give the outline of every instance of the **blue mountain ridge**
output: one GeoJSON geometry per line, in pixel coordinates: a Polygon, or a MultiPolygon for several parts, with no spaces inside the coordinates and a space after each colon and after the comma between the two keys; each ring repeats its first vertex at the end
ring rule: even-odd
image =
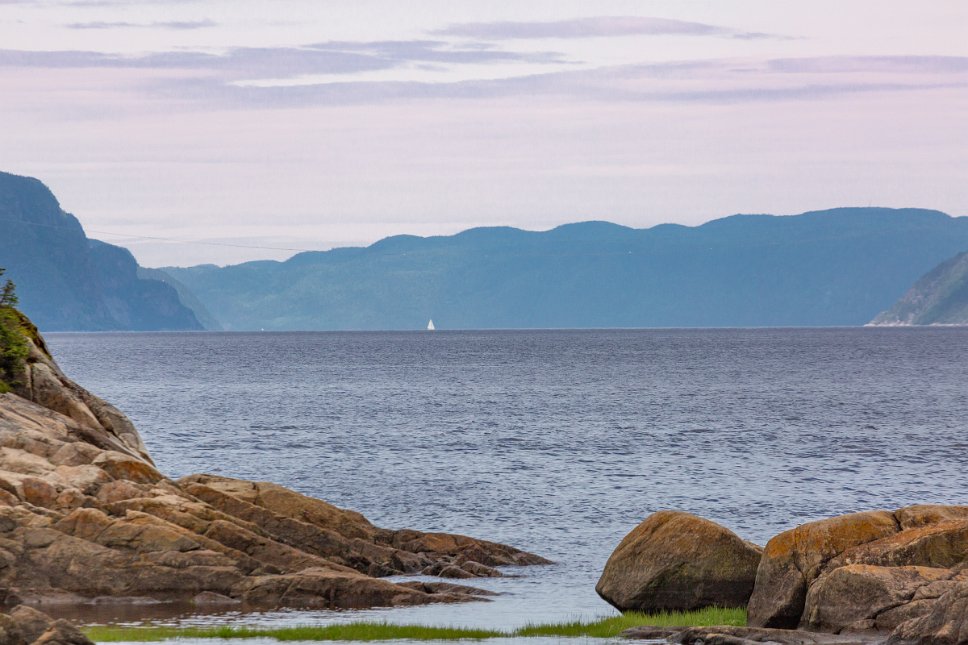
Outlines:
{"type": "Polygon", "coordinates": [[[422,329],[431,317],[440,329],[631,327],[816,326],[864,324],[899,298],[920,275],[950,256],[968,248],[968,219],[926,209],[838,208],[792,216],[734,215],[693,227],[672,224],[636,229],[601,221],[567,224],[542,233],[506,227],[473,228],[451,236],[392,236],[365,247],[301,253],[283,262],[259,261],[224,267],[210,265],[163,269],[195,294],[227,330],[371,330],[422,329]]]}

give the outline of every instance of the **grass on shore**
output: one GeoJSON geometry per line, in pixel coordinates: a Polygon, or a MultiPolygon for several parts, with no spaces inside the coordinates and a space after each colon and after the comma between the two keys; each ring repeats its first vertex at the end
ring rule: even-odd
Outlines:
{"type": "Polygon", "coordinates": [[[375,641],[398,640],[481,640],[506,637],[577,637],[612,638],[629,628],[643,625],[666,626],[746,625],[746,613],[744,609],[727,609],[709,608],[692,612],[671,612],[656,614],[629,613],[600,619],[592,622],[578,621],[548,624],[535,624],[508,631],[501,630],[390,624],[381,622],[354,622],[321,626],[299,626],[279,628],[234,627],[230,626],[194,627],[148,626],[140,627],[100,626],[85,628],[84,633],[96,643],[119,642],[154,642],[175,639],[229,639],[268,638],[280,641],[375,641]]]}

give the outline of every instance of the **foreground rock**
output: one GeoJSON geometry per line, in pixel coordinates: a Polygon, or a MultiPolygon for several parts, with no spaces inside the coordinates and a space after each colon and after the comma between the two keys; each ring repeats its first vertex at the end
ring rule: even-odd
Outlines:
{"type": "Polygon", "coordinates": [[[546,563],[544,559],[507,546],[457,535],[377,528],[358,513],[342,509],[273,484],[202,475],[172,481],[156,470],[133,424],[119,411],[67,379],[50,358],[40,337],[33,333],[30,355],[14,393],[0,394],[0,589],[5,589],[7,605],[120,601],[191,601],[199,604],[340,608],[409,605],[479,598],[478,591],[455,584],[398,585],[379,577],[428,571],[460,571],[468,577],[499,575],[495,567],[546,563]]]}
{"type": "Polygon", "coordinates": [[[935,644],[940,645],[961,645],[968,642],[968,583],[961,581],[940,597],[923,616],[901,623],[894,631],[889,641],[890,645],[916,644],[921,645],[935,644]]]}
{"type": "Polygon", "coordinates": [[[794,628],[799,624],[803,611],[808,586],[819,576],[823,565],[849,548],[892,535],[897,532],[897,524],[893,515],[885,511],[875,511],[842,516],[806,524],[780,534],[767,543],[756,577],[756,586],[749,605],[749,624],[758,627],[794,628]]]}
{"type": "Polygon", "coordinates": [[[968,580],[968,507],[923,505],[904,508],[894,512],[878,511],[848,515],[806,524],[776,536],[766,546],[749,607],[749,623],[754,626],[792,628],[797,626],[832,632],[868,630],[893,630],[905,622],[929,614],[943,596],[968,580]]]}
{"type": "MultiPolygon", "coordinates": [[[[670,628],[643,627],[626,633],[627,637],[664,639],[677,643],[866,643],[968,645],[968,506],[916,505],[893,511],[866,511],[812,522],[781,533],[769,541],[759,558],[748,606],[748,627],[670,628]]],[[[738,592],[745,559],[742,540],[719,526],[684,513],[662,512],[651,516],[624,539],[608,562],[597,590],[621,610],[692,609],[707,605],[742,606],[738,592]]]]}
{"type": "Polygon", "coordinates": [[[45,614],[34,609],[24,606],[19,606],[7,614],[0,614],[0,642],[4,645],[94,645],[90,640],[68,622],[63,620],[54,620],[45,614]]]}
{"type": "Polygon", "coordinates": [[[667,642],[689,645],[751,645],[755,643],[770,643],[776,645],[871,645],[882,642],[882,638],[874,634],[831,635],[797,630],[726,626],[666,628],[646,627],[627,629],[622,635],[627,638],[639,640],[663,640],[667,642]]]}
{"type": "Polygon", "coordinates": [[[762,550],[715,523],[684,512],[660,511],[650,516],[625,537],[609,559],[596,588],[599,595],[619,610],[648,612],[693,610],[705,607],[745,607],[751,595],[762,550]]]}

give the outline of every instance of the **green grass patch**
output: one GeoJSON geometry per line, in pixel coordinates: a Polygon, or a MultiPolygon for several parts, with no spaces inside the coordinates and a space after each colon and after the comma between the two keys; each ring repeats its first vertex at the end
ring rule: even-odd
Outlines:
{"type": "Polygon", "coordinates": [[[746,612],[742,609],[722,609],[710,608],[693,612],[650,614],[629,613],[588,622],[584,621],[529,625],[515,630],[500,630],[402,625],[378,622],[354,622],[321,626],[300,626],[281,628],[236,627],[230,626],[196,627],[147,626],[141,627],[103,626],[89,627],[83,630],[89,638],[97,643],[118,642],[153,642],[177,639],[228,639],[269,638],[281,641],[304,641],[479,640],[506,637],[577,637],[610,638],[616,636],[626,629],[643,625],[670,626],[746,625],[746,612]]]}
{"type": "Polygon", "coordinates": [[[559,623],[531,625],[516,630],[510,635],[522,637],[542,636],[612,638],[629,628],[647,625],[661,627],[723,625],[745,626],[747,617],[745,609],[707,608],[690,612],[665,612],[657,614],[647,614],[631,612],[615,616],[603,618],[593,622],[577,621],[559,623]]]}

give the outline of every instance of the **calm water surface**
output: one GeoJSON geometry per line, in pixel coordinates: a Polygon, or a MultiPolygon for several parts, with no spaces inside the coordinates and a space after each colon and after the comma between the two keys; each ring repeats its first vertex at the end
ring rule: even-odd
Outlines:
{"type": "MultiPolygon", "coordinates": [[[[355,333],[49,334],[55,357],[71,377],[118,406],[134,420],[159,467],[173,477],[202,472],[276,482],[362,513],[381,526],[457,532],[512,544],[554,559],[558,565],[521,569],[522,577],[479,581],[478,585],[505,593],[494,602],[359,612],[277,612],[244,616],[245,622],[263,624],[324,622],[373,616],[392,621],[511,627],[527,623],[611,614],[593,589],[606,558],[624,535],[652,511],[677,508],[710,518],[761,544],[775,533],[805,521],[851,511],[921,502],[968,503],[968,329],[842,329],[355,333]]],[[[179,618],[183,622],[239,619],[231,615],[179,618]]]]}

